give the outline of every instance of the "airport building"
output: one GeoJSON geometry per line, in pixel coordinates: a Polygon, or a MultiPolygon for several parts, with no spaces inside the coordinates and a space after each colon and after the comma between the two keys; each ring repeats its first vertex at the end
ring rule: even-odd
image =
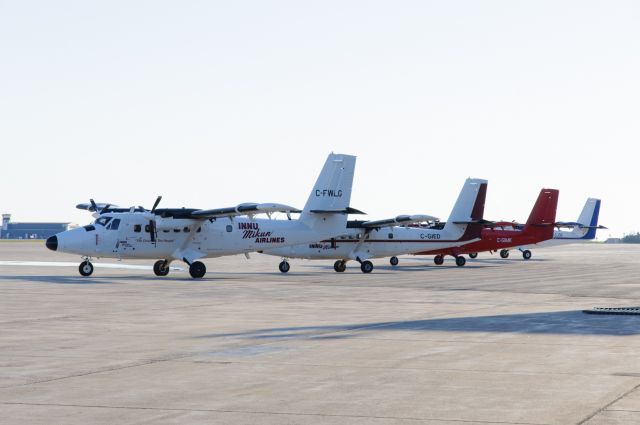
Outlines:
{"type": "Polygon", "coordinates": [[[53,223],[37,222],[11,223],[11,214],[2,214],[2,226],[0,229],[0,239],[45,239],[55,234],[69,229],[71,223],[53,223]]]}

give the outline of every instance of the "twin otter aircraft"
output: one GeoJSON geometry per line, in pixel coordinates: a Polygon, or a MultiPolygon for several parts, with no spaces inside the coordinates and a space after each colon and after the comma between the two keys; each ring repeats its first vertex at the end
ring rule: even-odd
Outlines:
{"type": "Polygon", "coordinates": [[[153,266],[156,276],[168,275],[170,262],[180,259],[189,265],[189,273],[194,278],[202,278],[206,272],[206,266],[197,259],[260,251],[270,248],[314,242],[344,233],[347,222],[347,214],[356,211],[349,208],[356,160],[355,156],[330,153],[302,211],[282,204],[241,204],[235,207],[206,210],[194,209],[158,209],[159,197],[151,210],[135,207],[123,209],[101,204],[79,204],[77,208],[91,210],[97,219],[92,224],[62,232],[47,239],[46,245],[50,250],[79,254],[85,258],[78,268],[81,275],[90,276],[94,268],[90,261],[90,257],[152,259],[159,259],[153,266]],[[271,214],[275,212],[285,212],[289,220],[262,219],[254,218],[256,214],[271,214]],[[290,213],[300,213],[298,220],[291,220],[290,213]]]}

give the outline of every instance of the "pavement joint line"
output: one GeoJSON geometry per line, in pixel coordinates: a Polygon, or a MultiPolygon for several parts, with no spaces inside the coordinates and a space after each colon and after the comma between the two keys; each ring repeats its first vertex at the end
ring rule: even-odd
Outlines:
{"type": "Polygon", "coordinates": [[[565,376],[596,377],[609,377],[632,378],[639,377],[635,375],[623,375],[612,373],[586,373],[554,372],[524,371],[520,372],[516,371],[510,372],[495,370],[470,369],[432,368],[406,367],[384,366],[366,366],[342,364],[293,363],[285,362],[262,362],[244,361],[222,360],[215,360],[209,361],[205,360],[189,359],[192,357],[185,357],[177,359],[169,360],[173,362],[207,364],[229,364],[252,365],[270,365],[293,366],[340,368],[363,369],[376,369],[406,371],[456,372],[467,373],[486,373],[504,375],[520,375],[527,376],[550,375],[554,376],[559,375],[565,376]]]}
{"type": "Polygon", "coordinates": [[[585,418],[575,424],[577,425],[581,425],[585,424],[593,418],[599,414],[604,411],[609,411],[606,409],[622,399],[626,397],[635,391],[640,388],[640,383],[632,388],[605,405],[593,412],[585,418]]]}
{"type": "Polygon", "coordinates": [[[71,407],[94,408],[137,410],[169,411],[178,412],[201,412],[224,413],[258,414],[271,415],[294,416],[307,416],[330,417],[343,418],[386,419],[397,420],[418,421],[422,422],[429,421],[453,422],[466,423],[481,423],[489,425],[493,424],[508,425],[552,425],[547,423],[517,422],[453,419],[404,417],[390,416],[360,415],[338,414],[308,413],[284,412],[253,411],[247,410],[213,409],[164,408],[135,406],[117,406],[95,405],[49,403],[9,402],[4,402],[0,401],[0,404],[9,405],[71,407]]]}
{"type": "Polygon", "coordinates": [[[18,384],[16,385],[0,386],[0,389],[16,388],[58,381],[97,374],[101,373],[117,371],[137,367],[145,366],[175,360],[180,358],[193,356],[193,353],[188,355],[184,355],[176,356],[172,358],[158,359],[126,365],[121,367],[116,367],[90,371],[83,373],[48,379],[43,380],[39,380],[18,384]]]}

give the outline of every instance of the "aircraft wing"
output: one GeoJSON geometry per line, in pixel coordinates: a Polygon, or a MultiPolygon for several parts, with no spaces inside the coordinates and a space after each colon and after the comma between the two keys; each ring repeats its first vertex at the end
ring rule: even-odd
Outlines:
{"type": "Polygon", "coordinates": [[[477,224],[482,225],[488,227],[496,227],[505,225],[514,226],[518,225],[517,223],[509,222],[506,224],[483,219],[475,219],[477,220],[463,221],[455,221],[452,223],[457,224],[468,224],[466,225],[477,224]]]}
{"type": "Polygon", "coordinates": [[[191,213],[191,217],[198,219],[211,219],[228,217],[228,218],[245,215],[250,216],[258,214],[271,214],[276,212],[291,213],[300,213],[301,210],[287,205],[274,203],[244,203],[233,207],[229,207],[205,210],[196,210],[191,213]]]}
{"type": "Polygon", "coordinates": [[[431,221],[434,222],[440,220],[436,217],[428,215],[400,215],[393,218],[370,221],[366,221],[361,223],[361,227],[368,228],[374,228],[389,227],[401,225],[405,225],[431,221]]]}

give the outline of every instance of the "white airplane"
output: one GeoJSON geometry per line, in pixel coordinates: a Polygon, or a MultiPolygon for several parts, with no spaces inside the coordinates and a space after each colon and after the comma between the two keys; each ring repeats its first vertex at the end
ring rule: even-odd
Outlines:
{"type": "Polygon", "coordinates": [[[307,243],[343,234],[347,221],[347,213],[353,210],[349,208],[356,156],[330,153],[302,211],[285,205],[247,203],[233,207],[207,210],[193,209],[158,209],[159,197],[150,211],[137,206],[128,209],[114,208],[107,204],[79,204],[78,208],[93,211],[97,220],[90,225],[62,232],[47,239],[46,246],[51,250],[77,254],[85,257],[79,268],[80,275],[87,276],[92,274],[94,268],[90,261],[91,257],[104,258],[160,259],[154,263],[154,273],[159,276],[167,276],[171,261],[181,260],[189,265],[189,273],[194,278],[202,278],[206,272],[206,266],[197,259],[251,252],[268,248],[307,243]],[[273,212],[286,212],[288,220],[270,219],[273,212]],[[300,212],[298,220],[291,220],[290,212],[300,212]],[[258,219],[253,215],[267,213],[269,219],[258,219]]]}
{"type": "MultiPolygon", "coordinates": [[[[335,272],[345,272],[347,261],[352,260],[359,262],[362,273],[370,273],[374,268],[370,258],[391,257],[390,261],[393,266],[398,264],[397,255],[414,253],[432,249],[448,248],[479,240],[484,221],[482,218],[486,194],[487,181],[479,179],[467,179],[461,191],[449,218],[444,226],[408,226],[412,224],[438,220],[434,217],[425,215],[401,216],[391,219],[371,221],[350,221],[339,237],[309,244],[303,244],[258,251],[270,255],[279,256],[283,258],[279,266],[280,272],[287,273],[291,267],[287,261],[291,258],[314,259],[338,259],[334,265],[335,272]]],[[[464,265],[465,257],[459,256],[455,259],[458,265],[464,265]]]]}
{"type": "MultiPolygon", "coordinates": [[[[517,247],[523,253],[534,248],[538,248],[578,243],[589,242],[595,240],[597,229],[607,229],[606,227],[598,224],[601,201],[600,199],[588,198],[582,210],[577,222],[555,222],[557,228],[554,232],[553,238],[533,245],[517,247]],[[570,230],[561,230],[563,229],[572,229],[570,230]]],[[[499,255],[503,258],[508,258],[509,254],[509,250],[501,250],[499,255]]],[[[532,258],[530,254],[524,258],[526,259],[532,258]]]]}

